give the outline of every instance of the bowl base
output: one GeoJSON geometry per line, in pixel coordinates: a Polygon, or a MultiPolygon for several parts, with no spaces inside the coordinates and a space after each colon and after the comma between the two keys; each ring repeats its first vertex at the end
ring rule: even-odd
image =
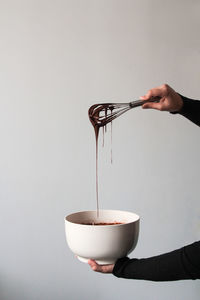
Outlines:
{"type": "MultiPolygon", "coordinates": [[[[113,260],[111,259],[109,260],[95,260],[99,265],[103,265],[114,264],[116,260],[114,258],[113,260]]],[[[77,256],[77,257],[81,262],[88,263],[88,260],[90,259],[79,256],[77,256]]]]}

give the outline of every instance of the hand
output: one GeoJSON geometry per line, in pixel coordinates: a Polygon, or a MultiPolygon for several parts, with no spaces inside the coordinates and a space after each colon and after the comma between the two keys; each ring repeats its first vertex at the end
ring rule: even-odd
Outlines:
{"type": "Polygon", "coordinates": [[[104,265],[100,265],[95,262],[97,261],[92,260],[91,258],[89,261],[88,259],[88,264],[89,264],[93,271],[97,272],[106,273],[112,273],[114,266],[114,264],[104,265]]]}
{"type": "Polygon", "coordinates": [[[183,105],[183,103],[182,99],[179,94],[176,93],[171,87],[166,84],[164,84],[159,87],[149,90],[145,96],[140,97],[141,100],[148,100],[152,97],[158,96],[162,98],[161,99],[159,103],[152,102],[148,102],[144,104],[143,104],[142,108],[147,109],[145,108],[149,108],[156,109],[162,111],[176,112],[180,111],[183,105]]]}

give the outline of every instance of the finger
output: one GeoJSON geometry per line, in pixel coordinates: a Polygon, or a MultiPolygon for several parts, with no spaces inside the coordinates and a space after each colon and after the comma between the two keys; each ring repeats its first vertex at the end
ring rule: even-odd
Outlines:
{"type": "Polygon", "coordinates": [[[110,265],[103,265],[102,268],[103,273],[112,273],[114,266],[113,264],[108,264],[110,265]]]}
{"type": "Polygon", "coordinates": [[[161,103],[158,103],[148,102],[142,105],[143,110],[144,109],[153,109],[162,110],[162,106],[161,103]]]}
{"type": "Polygon", "coordinates": [[[88,263],[93,270],[98,272],[102,271],[99,269],[101,269],[99,265],[93,260],[89,259],[91,260],[88,260],[88,263]]]}
{"type": "Polygon", "coordinates": [[[162,89],[160,88],[155,88],[150,90],[149,90],[146,95],[140,97],[141,100],[148,100],[152,98],[153,97],[158,97],[156,96],[161,97],[163,97],[165,95],[162,89]]]}
{"type": "Polygon", "coordinates": [[[160,90],[156,88],[149,90],[146,94],[146,95],[140,97],[141,100],[148,100],[153,97],[156,96],[160,96],[160,90]]]}
{"type": "Polygon", "coordinates": [[[96,263],[96,261],[90,259],[88,262],[88,263],[91,267],[93,270],[93,271],[100,272],[104,272],[105,271],[104,266],[102,266],[96,263]]]}
{"type": "Polygon", "coordinates": [[[114,265],[110,264],[111,265],[100,265],[95,262],[95,261],[90,259],[89,261],[88,259],[88,264],[90,265],[93,270],[93,271],[97,272],[106,273],[112,273],[112,272],[114,265]]]}
{"type": "Polygon", "coordinates": [[[171,87],[166,84],[164,84],[158,87],[156,87],[148,91],[147,94],[139,98],[142,100],[147,100],[151,98],[151,97],[155,97],[158,96],[162,98],[163,97],[168,95],[171,90],[172,93],[173,89],[171,87]]]}

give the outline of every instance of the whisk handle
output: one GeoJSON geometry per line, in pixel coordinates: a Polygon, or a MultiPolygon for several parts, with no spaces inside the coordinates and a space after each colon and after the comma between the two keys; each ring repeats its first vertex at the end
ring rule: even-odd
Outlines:
{"type": "Polygon", "coordinates": [[[160,101],[161,97],[152,97],[151,99],[147,100],[139,100],[133,101],[129,103],[130,107],[132,108],[136,107],[141,106],[145,103],[148,102],[154,102],[158,103],[160,101]]]}

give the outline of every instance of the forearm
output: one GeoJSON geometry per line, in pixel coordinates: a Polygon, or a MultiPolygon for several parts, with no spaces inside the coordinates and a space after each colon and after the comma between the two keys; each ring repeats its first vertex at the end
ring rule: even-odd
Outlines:
{"type": "Polygon", "coordinates": [[[188,279],[200,279],[200,242],[197,242],[190,245],[174,251],[164,254],[157,256],[144,259],[135,259],[123,258],[118,260],[115,265],[113,270],[113,274],[118,277],[134,279],[139,279],[155,281],[168,281],[188,279]]]}
{"type": "Polygon", "coordinates": [[[178,113],[185,117],[197,125],[200,126],[200,101],[196,100],[190,99],[181,95],[180,95],[183,101],[183,105],[181,110],[179,112],[175,112],[178,113]]]}

